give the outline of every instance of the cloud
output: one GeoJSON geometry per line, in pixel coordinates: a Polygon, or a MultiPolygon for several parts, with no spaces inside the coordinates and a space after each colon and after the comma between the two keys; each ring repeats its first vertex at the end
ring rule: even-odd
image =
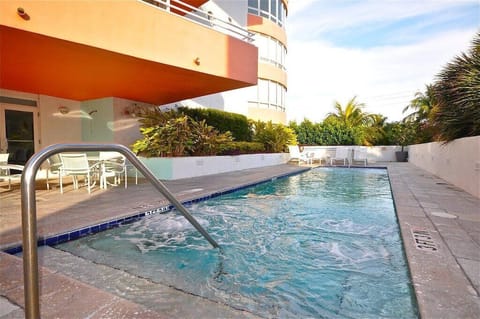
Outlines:
{"type": "Polygon", "coordinates": [[[466,51],[479,27],[480,5],[477,0],[340,0],[336,1],[316,0],[290,0],[289,5],[289,16],[287,22],[288,44],[287,67],[288,76],[287,113],[288,119],[300,121],[305,117],[315,121],[321,121],[327,113],[333,110],[332,104],[336,100],[343,104],[354,96],[358,96],[357,100],[366,104],[366,111],[386,115],[390,121],[403,119],[402,110],[409,102],[417,91],[424,89],[425,85],[433,82],[435,76],[454,56],[466,51]]]}
{"type": "Polygon", "coordinates": [[[433,23],[437,25],[442,21],[451,20],[460,21],[454,16],[460,14],[469,14],[475,16],[478,20],[479,4],[477,0],[404,0],[375,0],[347,1],[343,0],[331,1],[293,0],[289,2],[290,10],[288,20],[288,27],[289,33],[302,34],[306,36],[316,36],[336,31],[369,27],[377,28],[383,25],[390,24],[408,19],[419,18],[419,23],[433,23]]]}
{"type": "Polygon", "coordinates": [[[303,42],[291,41],[289,45],[288,62],[289,81],[287,99],[287,112],[289,120],[302,121],[305,117],[315,121],[321,121],[327,113],[333,110],[332,106],[335,100],[343,104],[354,96],[358,96],[357,100],[366,104],[366,112],[385,114],[390,121],[399,120],[403,117],[401,111],[413,97],[416,91],[423,90],[425,85],[433,82],[434,77],[448,61],[460,53],[467,51],[476,29],[445,32],[426,40],[414,44],[376,47],[365,49],[336,47],[330,43],[321,41],[303,42]]]}

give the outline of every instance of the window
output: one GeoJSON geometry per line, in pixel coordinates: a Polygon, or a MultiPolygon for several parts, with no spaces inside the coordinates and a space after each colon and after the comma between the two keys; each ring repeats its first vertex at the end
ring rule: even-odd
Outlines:
{"type": "Polygon", "coordinates": [[[267,18],[276,23],[282,27],[285,19],[286,11],[282,0],[248,0],[248,12],[252,14],[259,15],[263,17],[267,18]]]}
{"type": "Polygon", "coordinates": [[[285,95],[286,89],[280,84],[276,82],[268,80],[263,79],[259,79],[258,84],[255,88],[257,94],[255,97],[250,94],[254,91],[249,91],[249,99],[248,103],[250,107],[255,107],[273,109],[279,111],[285,112],[285,95]]]}
{"type": "Polygon", "coordinates": [[[286,49],[284,45],[279,41],[269,36],[261,34],[256,34],[254,37],[254,43],[258,48],[258,54],[261,61],[267,62],[273,64],[279,68],[285,70],[285,61],[286,49]]]}

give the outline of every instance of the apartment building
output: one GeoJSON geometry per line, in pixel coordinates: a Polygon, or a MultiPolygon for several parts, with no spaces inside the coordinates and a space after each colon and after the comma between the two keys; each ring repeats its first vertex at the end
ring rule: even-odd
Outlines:
{"type": "Polygon", "coordinates": [[[104,142],[129,145],[139,138],[138,121],[134,116],[136,107],[146,105],[160,105],[257,85],[258,51],[249,32],[231,19],[219,20],[200,8],[208,4],[206,0],[124,0],[120,1],[70,0],[0,1],[0,153],[10,152],[9,162],[23,164],[35,152],[49,145],[57,143],[104,142]]]}
{"type": "Polygon", "coordinates": [[[258,47],[258,81],[256,86],[240,89],[179,101],[165,106],[169,107],[181,106],[196,107],[209,107],[242,114],[254,120],[273,121],[271,122],[286,124],[286,110],[285,97],[287,89],[287,75],[285,63],[287,51],[287,43],[285,27],[288,8],[288,0],[211,0],[201,6],[208,13],[211,20],[220,19],[224,21],[230,21],[236,25],[247,29],[251,34],[254,45],[258,47]]]}

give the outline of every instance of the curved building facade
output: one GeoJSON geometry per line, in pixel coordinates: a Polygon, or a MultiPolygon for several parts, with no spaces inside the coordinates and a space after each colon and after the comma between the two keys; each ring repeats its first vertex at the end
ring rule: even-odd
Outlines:
{"type": "Polygon", "coordinates": [[[220,19],[237,25],[248,30],[251,34],[252,42],[258,50],[257,84],[248,87],[200,97],[169,104],[169,107],[181,106],[214,108],[230,112],[242,114],[253,120],[271,121],[275,123],[286,124],[286,113],[287,69],[285,63],[287,51],[287,40],[285,27],[288,8],[288,0],[211,0],[201,6],[203,10],[210,13],[212,19],[220,19]]]}
{"type": "Polygon", "coordinates": [[[249,88],[248,103],[248,117],[253,119],[270,120],[276,123],[286,124],[286,110],[285,97],[287,90],[287,75],[285,62],[287,51],[287,43],[285,25],[288,9],[287,0],[248,0],[248,12],[247,27],[250,32],[254,33],[254,43],[258,48],[258,82],[256,87],[249,88]]]}

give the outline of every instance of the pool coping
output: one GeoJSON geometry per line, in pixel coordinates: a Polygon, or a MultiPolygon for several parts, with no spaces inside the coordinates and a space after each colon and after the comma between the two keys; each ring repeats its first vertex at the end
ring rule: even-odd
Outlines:
{"type": "Polygon", "coordinates": [[[480,279],[480,245],[475,239],[475,233],[463,230],[460,221],[480,226],[480,217],[475,215],[475,206],[479,208],[480,200],[437,177],[408,163],[402,165],[394,164],[387,165],[392,194],[411,279],[415,293],[420,318],[478,318],[480,311],[479,285],[480,279]],[[466,268],[461,259],[469,261],[471,269],[466,268]],[[441,218],[439,212],[444,212],[444,216],[456,216],[456,218],[441,218]],[[463,241],[465,245],[459,245],[459,241],[463,241]],[[442,197],[449,197],[445,201],[442,197]]]}

